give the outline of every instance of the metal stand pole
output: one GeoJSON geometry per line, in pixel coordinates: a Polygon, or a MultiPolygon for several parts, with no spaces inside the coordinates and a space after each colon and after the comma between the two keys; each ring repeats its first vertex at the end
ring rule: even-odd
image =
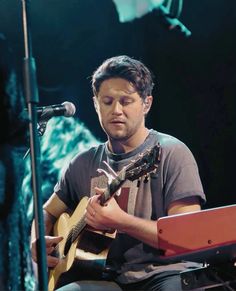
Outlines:
{"type": "Polygon", "coordinates": [[[29,1],[22,0],[22,11],[24,39],[24,44],[25,54],[23,67],[24,75],[24,87],[30,122],[29,121],[30,141],[31,167],[32,169],[32,180],[34,200],[34,207],[35,225],[37,244],[38,275],[38,289],[47,291],[47,275],[46,252],[46,248],[44,236],[44,224],[42,203],[41,186],[41,179],[39,165],[40,167],[40,154],[39,141],[37,131],[37,113],[36,106],[38,102],[38,90],[36,78],[36,70],[35,61],[32,55],[31,37],[29,29],[29,1]]]}

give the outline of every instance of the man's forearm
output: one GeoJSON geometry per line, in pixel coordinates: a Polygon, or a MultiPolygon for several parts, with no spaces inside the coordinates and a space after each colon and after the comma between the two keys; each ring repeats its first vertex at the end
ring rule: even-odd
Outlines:
{"type": "Polygon", "coordinates": [[[155,221],[148,220],[141,218],[125,213],[120,222],[119,220],[118,226],[118,230],[128,234],[129,235],[153,247],[157,247],[157,243],[158,239],[157,234],[157,222],[155,221]]]}

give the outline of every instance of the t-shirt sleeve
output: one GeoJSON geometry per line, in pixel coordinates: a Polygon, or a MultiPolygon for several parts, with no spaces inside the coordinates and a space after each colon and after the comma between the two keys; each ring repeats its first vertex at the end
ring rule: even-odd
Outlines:
{"type": "Polygon", "coordinates": [[[97,169],[99,166],[100,160],[102,160],[103,146],[98,147],[93,147],[86,151],[79,154],[72,159],[68,166],[63,170],[60,178],[58,182],[54,187],[54,191],[63,202],[72,210],[77,206],[83,196],[90,196],[91,177],[96,176],[97,174],[97,169]]]}
{"type": "Polygon", "coordinates": [[[187,146],[183,143],[179,143],[172,148],[168,153],[165,158],[164,171],[164,176],[165,180],[164,185],[165,209],[167,210],[168,206],[173,202],[184,198],[196,196],[199,197],[200,204],[205,204],[206,199],[201,181],[197,164],[193,155],[187,146]]]}
{"type": "Polygon", "coordinates": [[[54,191],[57,195],[68,207],[72,209],[73,207],[72,202],[70,198],[71,196],[72,198],[74,189],[73,191],[72,183],[70,182],[71,170],[71,164],[69,164],[69,166],[63,169],[61,176],[59,180],[56,184],[54,188],[54,191]]]}
{"type": "Polygon", "coordinates": [[[90,153],[86,152],[75,157],[62,171],[61,176],[54,188],[54,191],[58,196],[69,208],[73,210],[78,204],[82,196],[89,195],[89,169],[90,153]]]}

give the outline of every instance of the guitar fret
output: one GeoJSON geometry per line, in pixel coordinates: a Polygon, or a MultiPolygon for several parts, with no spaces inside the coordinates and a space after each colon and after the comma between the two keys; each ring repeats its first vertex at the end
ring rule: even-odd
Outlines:
{"type": "Polygon", "coordinates": [[[77,238],[80,233],[86,225],[85,219],[85,215],[82,216],[82,217],[76,225],[72,230],[72,242],[74,242],[77,238]]]}

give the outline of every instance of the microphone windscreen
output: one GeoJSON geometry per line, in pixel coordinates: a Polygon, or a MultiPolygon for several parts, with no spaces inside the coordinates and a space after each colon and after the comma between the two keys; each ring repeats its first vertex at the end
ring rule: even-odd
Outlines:
{"type": "Polygon", "coordinates": [[[73,116],[75,114],[76,110],[76,108],[74,104],[70,102],[66,101],[61,104],[64,105],[65,109],[65,111],[64,116],[69,117],[73,116]]]}

